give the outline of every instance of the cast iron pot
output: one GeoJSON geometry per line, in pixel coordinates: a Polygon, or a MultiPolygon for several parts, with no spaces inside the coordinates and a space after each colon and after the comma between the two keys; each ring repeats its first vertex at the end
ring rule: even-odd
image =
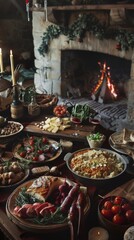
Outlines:
{"type": "Polygon", "coordinates": [[[107,186],[116,183],[118,183],[120,179],[121,180],[127,168],[127,162],[125,158],[119,154],[114,151],[102,148],[94,148],[94,150],[108,151],[106,152],[111,153],[117,156],[118,159],[123,163],[124,167],[122,171],[117,175],[113,177],[109,178],[91,178],[84,176],[78,174],[72,170],[70,165],[71,161],[75,154],[85,150],[93,150],[93,148],[84,148],[86,149],[81,149],[72,153],[67,153],[64,158],[64,159],[69,170],[70,170],[74,177],[77,181],[85,186],[88,186],[93,185],[97,187],[107,186]]]}

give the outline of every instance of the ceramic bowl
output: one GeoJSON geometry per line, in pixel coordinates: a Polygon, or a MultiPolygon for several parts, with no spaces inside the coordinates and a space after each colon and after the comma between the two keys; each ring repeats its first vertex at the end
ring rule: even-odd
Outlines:
{"type": "Polygon", "coordinates": [[[102,209],[107,209],[104,207],[104,203],[111,201],[114,206],[117,205],[115,206],[119,205],[118,204],[116,204],[114,205],[114,201],[116,198],[117,197],[117,199],[121,197],[120,196],[109,196],[105,198],[101,199],[98,205],[98,218],[101,225],[101,226],[105,227],[108,231],[108,232],[113,234],[113,233],[121,237],[123,237],[123,236],[125,232],[130,226],[134,224],[133,222],[130,223],[125,216],[125,211],[127,210],[122,209],[122,206],[127,203],[130,204],[130,203],[126,198],[122,197],[120,198],[122,199],[120,204],[119,204],[121,206],[121,210],[118,212],[120,216],[123,216],[124,220],[124,222],[123,223],[119,222],[122,220],[117,219],[115,224],[113,220],[113,219],[116,214],[117,213],[113,213],[113,214],[109,219],[102,214],[102,209]]]}
{"type": "Polygon", "coordinates": [[[103,137],[99,140],[96,140],[90,139],[89,135],[90,136],[89,134],[86,138],[87,138],[87,142],[88,142],[90,148],[100,148],[103,144],[106,138],[104,135],[100,135],[103,137]]]}
{"type": "MultiPolygon", "coordinates": [[[[111,184],[115,184],[123,177],[125,170],[126,172],[127,165],[126,161],[122,156],[115,152],[111,150],[100,148],[83,148],[85,149],[81,149],[72,153],[67,153],[64,157],[64,161],[65,159],[68,168],[71,172],[76,180],[85,186],[89,186],[92,185],[98,187],[106,187],[111,184]],[[83,171],[84,174],[78,171],[77,164],[79,162],[80,169],[84,169],[85,164],[85,160],[86,158],[88,163],[88,159],[92,161],[92,157],[87,157],[91,155],[91,154],[95,154],[100,153],[100,152],[106,154],[106,156],[112,156],[116,158],[118,163],[120,163],[122,166],[122,170],[120,170],[120,172],[115,175],[113,175],[103,178],[105,177],[96,177],[98,178],[88,176],[87,172],[83,171]],[[75,161],[75,168],[73,168],[72,162],[74,163],[75,161]]],[[[89,170],[90,172],[90,167],[88,167],[89,170]]]]}

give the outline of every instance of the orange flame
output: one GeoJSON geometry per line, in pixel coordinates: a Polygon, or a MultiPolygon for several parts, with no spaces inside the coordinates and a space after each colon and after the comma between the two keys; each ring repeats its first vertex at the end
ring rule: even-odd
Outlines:
{"type": "Polygon", "coordinates": [[[101,76],[96,86],[93,91],[93,94],[95,94],[101,85],[105,78],[106,78],[107,85],[112,95],[116,98],[117,96],[114,86],[111,82],[110,67],[108,67],[106,66],[106,62],[103,63],[105,64],[101,64],[100,62],[97,63],[101,66],[99,67],[102,67],[101,74],[101,76]]]}

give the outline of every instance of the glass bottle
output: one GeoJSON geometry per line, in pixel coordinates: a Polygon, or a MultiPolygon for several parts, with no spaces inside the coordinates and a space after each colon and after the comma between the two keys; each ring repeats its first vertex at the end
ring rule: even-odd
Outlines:
{"type": "Polygon", "coordinates": [[[13,87],[13,100],[11,104],[10,110],[11,114],[11,118],[17,120],[17,119],[21,119],[23,116],[23,112],[24,114],[23,106],[22,102],[19,100],[18,87],[19,86],[15,85],[13,87]]]}
{"type": "Polygon", "coordinates": [[[40,113],[40,106],[37,104],[36,99],[34,95],[31,96],[31,101],[29,105],[28,106],[28,114],[32,116],[38,116],[40,113]]]}

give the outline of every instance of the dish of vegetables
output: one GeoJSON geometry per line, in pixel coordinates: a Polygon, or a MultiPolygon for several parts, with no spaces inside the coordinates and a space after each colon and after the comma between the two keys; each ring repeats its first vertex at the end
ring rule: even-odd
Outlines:
{"type": "Polygon", "coordinates": [[[45,232],[61,230],[65,228],[70,227],[70,235],[75,231],[79,234],[81,222],[86,215],[89,211],[90,207],[90,201],[89,197],[87,193],[87,188],[81,186],[67,179],[59,177],[47,176],[41,176],[41,177],[25,182],[12,192],[7,201],[6,208],[7,214],[12,221],[20,227],[26,230],[31,230],[35,232],[45,232]],[[73,225],[74,221],[78,223],[76,229],[73,229],[73,225]]]}
{"type": "Polygon", "coordinates": [[[21,160],[22,161],[27,161],[33,163],[46,162],[54,160],[58,158],[62,152],[62,149],[59,143],[56,141],[43,136],[39,137],[40,136],[28,136],[28,137],[21,139],[19,143],[15,144],[14,148],[13,146],[13,151],[14,157],[21,160]]]}

